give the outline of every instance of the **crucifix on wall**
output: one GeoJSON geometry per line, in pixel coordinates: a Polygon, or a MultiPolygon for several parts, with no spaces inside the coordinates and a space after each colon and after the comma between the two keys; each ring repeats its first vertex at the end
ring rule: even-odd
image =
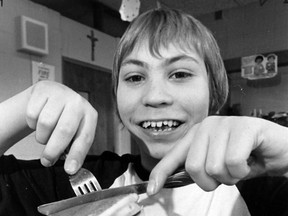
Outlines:
{"type": "Polygon", "coordinates": [[[95,59],[94,54],[95,56],[95,45],[98,40],[95,36],[94,33],[94,32],[92,29],[90,35],[87,35],[87,38],[90,39],[91,43],[91,60],[94,61],[95,59]]]}

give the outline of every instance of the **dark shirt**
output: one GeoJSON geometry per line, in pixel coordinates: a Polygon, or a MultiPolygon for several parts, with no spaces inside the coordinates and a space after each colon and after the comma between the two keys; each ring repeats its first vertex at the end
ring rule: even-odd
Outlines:
{"type": "MultiPolygon", "coordinates": [[[[63,168],[63,161],[58,161],[53,167],[45,168],[41,165],[39,160],[29,160],[31,161],[18,160],[13,156],[2,156],[0,159],[0,216],[40,216],[37,210],[37,206],[47,203],[69,198],[75,196],[70,184],[68,177],[63,168]]],[[[252,216],[273,216],[277,216],[288,215],[288,182],[286,178],[275,178],[267,177],[265,178],[257,178],[250,180],[241,182],[237,185],[247,205],[252,216]]],[[[120,156],[110,152],[105,152],[99,156],[87,156],[83,166],[92,172],[98,180],[102,188],[108,188],[113,184],[114,180],[126,171],[130,162],[132,162],[139,177],[143,180],[148,180],[149,174],[141,165],[139,156],[126,155],[120,156]]]]}
{"type": "Polygon", "coordinates": [[[250,212],[251,216],[288,216],[288,180],[284,177],[261,177],[257,178],[251,179],[238,183],[237,186],[250,212]]]}
{"type": "MultiPolygon", "coordinates": [[[[47,203],[72,197],[75,195],[70,185],[69,179],[63,168],[64,161],[59,161],[52,167],[48,168],[44,168],[41,164],[39,160],[31,160],[27,161],[23,160],[17,160],[14,156],[2,156],[0,159],[0,216],[38,216],[43,214],[38,213],[37,208],[40,205],[47,203]]],[[[114,153],[106,152],[99,156],[87,156],[87,157],[83,166],[92,172],[98,180],[102,188],[106,188],[110,187],[116,178],[125,172],[128,166],[129,162],[137,161],[135,156],[127,155],[120,157],[114,153]]]]}

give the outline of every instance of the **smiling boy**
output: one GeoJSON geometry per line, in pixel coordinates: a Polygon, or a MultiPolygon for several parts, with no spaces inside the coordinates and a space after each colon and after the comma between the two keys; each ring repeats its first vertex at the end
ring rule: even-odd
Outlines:
{"type": "MultiPolygon", "coordinates": [[[[268,212],[264,209],[280,209],[284,216],[287,212],[287,207],[278,203],[287,200],[287,183],[288,161],[288,129],[284,127],[262,119],[247,117],[224,117],[215,115],[225,102],[228,94],[228,82],[223,62],[216,42],[209,30],[191,16],[177,10],[163,9],[155,9],[142,14],[130,25],[121,40],[115,54],[113,70],[114,95],[117,105],[117,112],[123,124],[135,139],[140,151],[140,156],[125,155],[121,156],[106,152],[99,156],[88,156],[84,164],[97,178],[102,188],[115,187],[141,182],[150,179],[146,194],[140,196],[137,204],[143,206],[139,215],[250,215],[249,211],[259,215],[268,212]],[[167,177],[180,167],[184,167],[196,184],[173,189],[161,189],[167,177]],[[266,184],[253,183],[241,185],[241,194],[245,194],[244,200],[235,185],[239,181],[265,174],[284,177],[266,184]],[[275,191],[272,202],[262,195],[270,195],[275,191]],[[253,199],[249,200],[251,187],[253,199]],[[261,191],[258,195],[253,191],[261,191]],[[250,186],[245,192],[246,185],[250,186]]],[[[47,145],[40,159],[44,166],[53,166],[45,169],[36,161],[23,162],[11,157],[1,157],[1,177],[2,195],[9,198],[3,205],[2,211],[15,212],[7,215],[37,215],[36,210],[37,205],[73,196],[66,173],[62,170],[63,162],[55,162],[71,142],[71,148],[64,165],[65,171],[70,174],[75,173],[83,163],[86,154],[92,142],[91,137],[96,126],[97,115],[87,102],[73,99],[77,94],[66,87],[55,83],[44,82],[30,88],[12,99],[1,104],[0,111],[9,115],[1,116],[1,122],[11,122],[9,129],[6,125],[1,127],[0,145],[4,151],[16,141],[10,137],[18,135],[23,129],[36,130],[36,139],[47,145]],[[20,112],[14,107],[28,107],[28,112],[20,112]],[[16,189],[29,188],[24,194],[26,198],[16,189]],[[16,198],[22,201],[18,203],[11,202],[16,198]],[[47,124],[47,116],[54,116],[47,124]],[[45,182],[37,181],[45,176],[45,182]],[[58,104],[57,109],[53,108],[53,104],[58,104]],[[37,100],[45,95],[44,100],[37,100]],[[4,187],[8,182],[10,188],[4,187]],[[12,122],[18,122],[17,127],[12,122]],[[13,131],[13,126],[19,129],[13,131]]]]}

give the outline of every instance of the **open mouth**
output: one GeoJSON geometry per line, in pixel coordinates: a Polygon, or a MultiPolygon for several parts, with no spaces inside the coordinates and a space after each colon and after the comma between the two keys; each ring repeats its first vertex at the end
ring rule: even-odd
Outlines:
{"type": "Polygon", "coordinates": [[[147,129],[159,132],[164,131],[171,131],[175,129],[181,125],[182,123],[182,122],[175,120],[165,120],[161,121],[145,121],[140,123],[140,126],[145,129],[147,129]]]}

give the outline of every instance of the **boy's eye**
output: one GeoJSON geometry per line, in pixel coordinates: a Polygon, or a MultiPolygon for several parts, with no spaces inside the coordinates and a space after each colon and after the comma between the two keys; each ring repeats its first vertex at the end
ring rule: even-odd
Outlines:
{"type": "Polygon", "coordinates": [[[128,77],[124,80],[126,81],[131,82],[140,82],[144,80],[144,77],[139,75],[133,75],[128,77]]]}
{"type": "Polygon", "coordinates": [[[187,72],[180,71],[178,72],[173,73],[170,77],[173,79],[183,79],[188,78],[192,76],[192,74],[187,72]]]}

